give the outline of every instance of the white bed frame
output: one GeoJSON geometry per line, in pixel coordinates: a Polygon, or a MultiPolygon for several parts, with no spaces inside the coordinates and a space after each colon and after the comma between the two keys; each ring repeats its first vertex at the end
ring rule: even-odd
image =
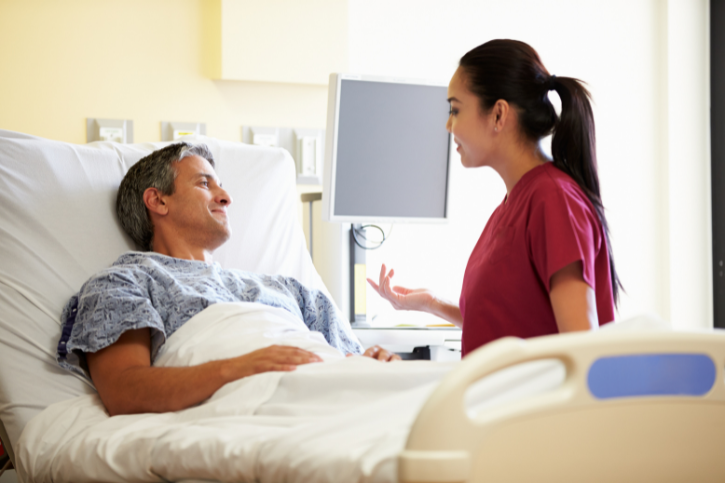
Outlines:
{"type": "MultiPolygon", "coordinates": [[[[722,457],[725,441],[725,331],[702,332],[652,331],[604,331],[598,334],[571,334],[524,340],[510,338],[502,339],[469,355],[439,386],[423,407],[412,428],[405,449],[398,458],[399,483],[509,482],[624,482],[663,482],[672,481],[725,482],[725,464],[722,457]],[[603,357],[644,354],[700,354],[711,358],[716,369],[713,387],[703,396],[656,396],[598,399],[591,394],[587,379],[592,364],[603,357]],[[563,385],[551,391],[484,411],[473,420],[466,414],[465,391],[477,381],[500,370],[525,362],[557,358],[567,370],[563,385]]],[[[8,452],[14,462],[13,450],[8,445],[8,452]]]]}
{"type": "Polygon", "coordinates": [[[603,332],[598,334],[573,334],[545,337],[524,341],[506,338],[468,356],[461,365],[444,380],[423,407],[410,433],[406,447],[399,457],[399,479],[400,483],[429,482],[482,482],[486,481],[589,482],[660,482],[673,481],[725,482],[725,384],[723,370],[725,366],[725,332],[694,333],[667,331],[628,332],[603,332]],[[716,368],[715,381],[710,391],[701,396],[656,396],[598,399],[590,392],[587,379],[592,364],[601,357],[628,354],[702,354],[711,358],[716,368]],[[489,374],[518,363],[542,359],[559,359],[564,365],[567,373],[564,383],[553,391],[485,412],[472,421],[467,415],[464,402],[465,391],[474,382],[489,374]]]}
{"type": "MultiPolygon", "coordinates": [[[[405,448],[398,458],[398,478],[401,483],[504,481],[672,481],[725,482],[725,464],[721,455],[725,448],[725,332],[682,332],[658,330],[603,330],[596,334],[589,333],[542,337],[528,340],[504,339],[485,346],[470,354],[440,385],[423,407],[412,428],[405,448]],[[715,368],[714,384],[706,393],[694,396],[679,395],[597,399],[592,393],[587,379],[593,364],[601,358],[628,354],[700,354],[710,358],[715,368]],[[547,392],[483,411],[473,419],[466,414],[465,397],[467,389],[477,381],[500,370],[520,363],[544,359],[559,359],[567,370],[563,385],[547,392]]],[[[69,159],[92,152],[88,148],[43,140],[16,133],[3,132],[7,139],[24,139],[29,151],[9,154],[23,160],[39,146],[49,146],[69,159]]],[[[6,429],[0,420],[0,436],[14,464],[16,459],[6,429]]],[[[51,314],[33,313],[48,324],[55,340],[55,311],[51,314]]],[[[54,358],[39,351],[38,367],[55,367],[54,358]]],[[[294,172],[290,158],[287,180],[293,196],[294,172]]],[[[112,147],[114,151],[138,149],[121,145],[112,147]]],[[[41,393],[48,392],[50,382],[40,383],[41,393]]],[[[298,235],[300,250],[305,250],[300,228],[298,235]]],[[[0,365],[0,373],[7,374],[9,367],[0,365]]],[[[3,384],[0,393],[11,394],[3,384]]],[[[43,401],[23,401],[42,406],[43,401]]],[[[46,347],[35,343],[26,347],[46,347]]]]}

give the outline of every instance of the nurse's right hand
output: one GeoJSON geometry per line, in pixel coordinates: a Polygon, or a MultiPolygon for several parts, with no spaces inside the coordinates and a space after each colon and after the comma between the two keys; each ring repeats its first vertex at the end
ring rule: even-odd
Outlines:
{"type": "Polygon", "coordinates": [[[434,295],[427,289],[411,289],[399,286],[391,287],[391,280],[394,275],[394,270],[387,271],[385,264],[383,264],[381,270],[378,284],[369,278],[367,280],[370,285],[376,290],[381,297],[389,301],[396,310],[413,310],[429,312],[435,299],[434,295]]]}

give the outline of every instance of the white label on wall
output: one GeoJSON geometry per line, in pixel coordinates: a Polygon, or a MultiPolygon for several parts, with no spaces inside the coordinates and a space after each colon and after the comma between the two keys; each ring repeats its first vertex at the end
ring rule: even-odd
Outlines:
{"type": "Polygon", "coordinates": [[[123,128],[117,127],[100,127],[99,134],[99,138],[104,141],[123,143],[124,132],[123,128]]]}
{"type": "Polygon", "coordinates": [[[277,146],[277,136],[274,134],[254,133],[253,140],[252,144],[260,146],[275,147],[277,146]]]}

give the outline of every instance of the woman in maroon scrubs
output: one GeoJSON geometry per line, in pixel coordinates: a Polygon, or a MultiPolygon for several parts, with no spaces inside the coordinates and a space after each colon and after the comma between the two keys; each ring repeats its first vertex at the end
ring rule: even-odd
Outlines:
{"type": "Polygon", "coordinates": [[[446,127],[453,135],[464,167],[490,166],[500,175],[506,186],[507,194],[488,221],[469,259],[458,305],[438,298],[428,290],[391,286],[392,271],[383,266],[378,284],[368,278],[369,283],[397,309],[427,311],[463,328],[463,356],[486,343],[505,336],[530,337],[595,328],[614,319],[614,307],[621,287],[613,261],[597,172],[594,122],[588,92],[578,79],[550,75],[533,48],[522,42],[511,40],[492,40],[465,54],[448,87],[450,114],[446,127]],[[540,139],[553,133],[551,161],[539,149],[540,139]],[[562,101],[561,116],[557,115],[548,97],[550,90],[556,91],[562,101]]]}

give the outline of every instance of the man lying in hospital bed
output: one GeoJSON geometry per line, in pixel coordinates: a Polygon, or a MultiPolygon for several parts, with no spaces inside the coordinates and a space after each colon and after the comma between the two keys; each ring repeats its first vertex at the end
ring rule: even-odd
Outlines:
{"type": "MultiPolygon", "coordinates": [[[[224,385],[241,378],[264,372],[294,370],[297,365],[323,361],[323,355],[334,357],[340,353],[352,355],[362,353],[362,347],[329,298],[323,292],[308,289],[291,277],[261,275],[223,269],[212,261],[212,252],[228,240],[231,234],[227,212],[233,201],[215,174],[213,156],[206,146],[178,143],[165,147],[143,158],[130,169],[121,184],[117,204],[117,211],[122,227],[143,251],[123,254],[111,267],[92,277],[70,301],[62,314],[63,331],[58,350],[60,366],[84,375],[86,367],[110,415],[170,411],[184,409],[207,399],[224,385]],[[254,302],[283,309],[299,319],[284,325],[283,337],[257,337],[252,345],[247,337],[237,342],[248,351],[236,358],[216,360],[190,367],[167,368],[151,367],[160,349],[171,335],[192,317],[211,305],[224,302],[254,302]],[[277,339],[289,345],[272,345],[277,339]]],[[[375,346],[364,353],[382,360],[400,358],[375,346]]]]}
{"type": "MultiPolygon", "coordinates": [[[[0,374],[0,415],[11,436],[18,473],[23,481],[174,481],[189,478],[224,481],[395,481],[395,460],[418,408],[439,380],[455,366],[424,361],[383,363],[370,357],[344,357],[362,349],[330,299],[311,267],[294,209],[294,165],[286,152],[204,139],[214,152],[217,172],[237,204],[226,213],[235,235],[214,253],[221,266],[248,270],[231,274],[214,264],[137,251],[121,257],[121,264],[106,268],[133,245],[119,236],[109,202],[116,200],[120,178],[156,145],[129,146],[106,144],[85,147],[0,132],[1,187],[0,240],[15,255],[0,268],[1,329],[0,374]],[[191,303],[172,303],[160,309],[190,317],[172,333],[152,313],[158,298],[181,287],[177,284],[154,293],[138,309],[147,313],[149,344],[140,346],[147,369],[172,372],[240,358],[276,344],[307,361],[321,359],[326,362],[300,365],[293,372],[267,371],[226,384],[200,405],[185,400],[186,410],[111,416],[96,392],[77,382],[88,381],[88,367],[72,342],[74,332],[92,328],[83,317],[84,304],[102,306],[104,277],[121,279],[125,296],[134,295],[128,281],[143,277],[142,290],[150,289],[149,267],[175,271],[176,265],[201,265],[210,277],[183,289],[191,303]],[[24,357],[40,345],[46,352],[51,336],[68,371],[58,373],[45,362],[37,368],[24,357]],[[208,303],[208,298],[243,283],[242,297],[227,295],[229,302],[208,303]],[[24,291],[11,305],[5,303],[10,285],[24,291]],[[63,305],[68,307],[65,327],[57,327],[63,305]],[[42,308],[42,315],[30,308],[15,312],[29,303],[42,308]],[[153,351],[158,348],[152,367],[147,367],[153,351]],[[194,315],[194,304],[207,307],[194,315]],[[249,272],[279,274],[271,276],[255,275],[249,272]],[[42,335],[34,330],[43,321],[42,335]],[[160,347],[154,347],[154,330],[160,347]],[[71,296],[83,286],[78,298],[71,296]]],[[[166,378],[146,389],[160,393],[167,410],[198,389],[188,382],[170,392],[166,378]]],[[[112,311],[87,311],[87,316],[101,319],[94,336],[111,338],[106,322],[123,324],[112,311]]],[[[178,222],[190,223],[200,211],[209,223],[223,222],[224,216],[203,213],[208,209],[203,202],[178,222]]],[[[125,386],[132,406],[138,404],[139,386],[125,386]]],[[[371,353],[381,360],[394,358],[380,349],[371,353]]],[[[182,238],[175,232],[168,244],[178,246],[182,238]]],[[[193,382],[194,386],[207,384],[203,377],[193,382]]],[[[149,411],[137,407],[116,412],[149,411]]],[[[99,381],[92,361],[90,374],[99,381]]],[[[218,180],[203,178],[212,186],[218,180]]]]}
{"type": "MultiPolygon", "coordinates": [[[[391,482],[536,481],[723,481],[725,474],[719,453],[725,442],[725,335],[645,330],[637,319],[598,333],[554,336],[525,342],[511,339],[491,343],[457,363],[412,362],[384,364],[367,357],[345,357],[289,310],[252,302],[215,303],[195,315],[168,337],[156,356],[153,367],[178,368],[238,357],[276,342],[316,353],[325,363],[304,364],[289,372],[264,372],[228,383],[201,404],[173,412],[110,416],[87,378],[58,367],[56,356],[61,329],[59,313],[81,285],[134,246],[115,221],[114,207],[120,179],[138,160],[166,144],[124,145],[105,143],[86,146],[61,143],[0,130],[0,341],[0,435],[10,450],[22,481],[178,481],[198,478],[207,481],[380,481],[391,482]]],[[[293,277],[312,290],[328,293],[311,264],[297,219],[293,161],[284,151],[203,138],[215,155],[217,172],[237,204],[227,213],[236,235],[213,254],[221,267],[293,277]]]]}

